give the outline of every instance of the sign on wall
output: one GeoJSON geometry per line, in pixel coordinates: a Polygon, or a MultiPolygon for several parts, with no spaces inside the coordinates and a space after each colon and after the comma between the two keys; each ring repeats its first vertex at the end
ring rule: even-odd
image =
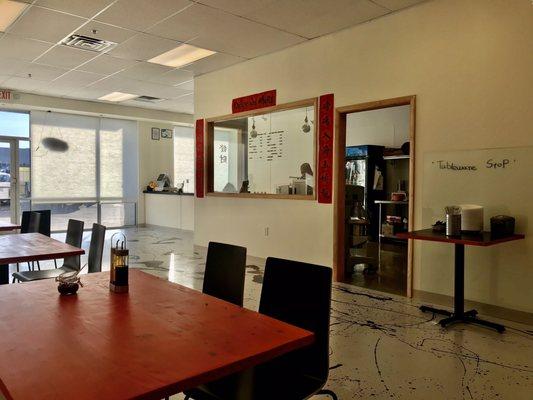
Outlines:
{"type": "Polygon", "coordinates": [[[232,113],[238,113],[272,106],[276,105],[276,90],[270,90],[263,92],[254,94],[238,98],[232,99],[232,113]]]}
{"type": "Polygon", "coordinates": [[[334,108],[334,94],[320,95],[319,104],[319,133],[318,142],[319,146],[318,163],[318,193],[317,191],[318,202],[328,204],[332,203],[332,188],[333,166],[333,134],[334,118],[333,114],[334,108]]]}
{"type": "Polygon", "coordinates": [[[0,101],[5,101],[5,100],[9,101],[13,99],[13,94],[11,91],[11,90],[4,89],[0,89],[0,101]]]}
{"type": "Polygon", "coordinates": [[[195,178],[196,188],[196,198],[204,198],[204,124],[204,119],[200,119],[196,120],[195,133],[196,141],[195,139],[196,149],[196,174],[195,178]]]}

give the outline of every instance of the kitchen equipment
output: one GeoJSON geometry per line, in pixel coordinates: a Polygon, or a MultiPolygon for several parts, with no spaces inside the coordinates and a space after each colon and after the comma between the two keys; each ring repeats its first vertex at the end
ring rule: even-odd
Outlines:
{"type": "Polygon", "coordinates": [[[468,232],[479,232],[483,230],[483,206],[471,204],[466,204],[458,206],[461,208],[461,230],[468,232]]]}
{"type": "Polygon", "coordinates": [[[498,215],[490,218],[491,232],[491,238],[501,238],[511,236],[514,234],[515,228],[515,218],[508,216],[502,215],[498,215]]]}

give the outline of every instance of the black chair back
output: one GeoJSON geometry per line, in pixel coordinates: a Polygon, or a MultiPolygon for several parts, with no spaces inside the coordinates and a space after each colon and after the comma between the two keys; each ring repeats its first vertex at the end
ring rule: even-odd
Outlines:
{"type": "Polygon", "coordinates": [[[92,229],[89,253],[88,258],[88,273],[101,272],[102,261],[105,238],[106,227],[102,225],[94,223],[92,229]]]}
{"type": "Polygon", "coordinates": [[[51,210],[38,210],[34,212],[41,214],[39,228],[38,232],[42,234],[50,237],[51,233],[51,210]]]}
{"type": "Polygon", "coordinates": [[[28,233],[30,218],[31,211],[24,211],[22,212],[21,221],[21,226],[20,233],[28,233]]]}
{"type": "MultiPolygon", "coordinates": [[[[83,233],[84,226],[84,222],[79,220],[69,219],[67,229],[66,238],[65,242],[73,246],[80,248],[82,247],[83,233]]],[[[64,266],[72,269],[79,270],[80,268],[80,256],[71,256],[65,258],[63,264],[64,266]]]]}
{"type": "Polygon", "coordinates": [[[242,307],[243,301],[244,286],[246,262],[246,248],[222,243],[209,242],[203,286],[203,293],[207,294],[232,303],[242,307]]]}
{"type": "Polygon", "coordinates": [[[22,232],[25,233],[38,233],[40,228],[41,221],[42,215],[36,212],[30,212],[27,225],[26,232],[22,232]]]}
{"type": "Polygon", "coordinates": [[[325,382],[328,376],[329,368],[329,330],[332,280],[332,269],[323,266],[269,257],[266,262],[265,271],[259,309],[260,313],[313,332],[315,336],[315,341],[312,345],[278,358],[273,361],[292,373],[299,373],[310,376],[325,382]]]}

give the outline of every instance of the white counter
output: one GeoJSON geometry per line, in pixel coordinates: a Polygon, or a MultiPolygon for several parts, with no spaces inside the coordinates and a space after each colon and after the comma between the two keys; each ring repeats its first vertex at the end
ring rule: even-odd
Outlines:
{"type": "Polygon", "coordinates": [[[186,230],[194,230],[194,196],[189,194],[182,195],[157,192],[144,192],[145,220],[146,224],[169,227],[186,230]]]}

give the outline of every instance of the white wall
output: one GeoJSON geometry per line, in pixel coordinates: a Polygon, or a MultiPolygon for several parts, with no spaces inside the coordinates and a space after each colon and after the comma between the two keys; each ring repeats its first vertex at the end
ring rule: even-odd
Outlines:
{"type": "MultiPolygon", "coordinates": [[[[230,113],[232,98],[276,88],[279,104],[333,92],[336,107],[413,94],[417,95],[417,120],[415,192],[415,225],[422,229],[420,199],[424,172],[422,160],[426,152],[435,150],[468,149],[533,145],[533,114],[530,109],[533,102],[533,8],[529,0],[434,0],[382,18],[272,54],[198,77],[195,83],[195,118],[211,117],[230,113]]],[[[205,246],[209,240],[229,241],[248,247],[249,255],[264,256],[273,255],[331,265],[333,256],[333,207],[309,201],[207,198],[196,200],[195,243],[205,246]],[[270,236],[264,237],[264,226],[270,226],[270,236]]],[[[447,269],[439,269],[421,283],[421,270],[428,271],[433,265],[421,262],[419,242],[415,247],[414,282],[415,289],[452,294],[452,265],[447,269]],[[441,287],[440,282],[449,282],[447,289],[441,287]]],[[[467,297],[481,302],[502,304],[482,287],[473,287],[467,274],[467,297]]],[[[503,295],[507,298],[506,306],[533,312],[533,297],[526,303],[510,289],[503,295]]],[[[509,268],[502,259],[494,268],[509,268]]],[[[522,249],[531,253],[529,259],[533,259],[533,249],[522,249]]],[[[474,254],[467,262],[476,263],[474,254]]],[[[500,279],[509,279],[503,274],[500,279]]]]}
{"type": "Polygon", "coordinates": [[[410,106],[399,106],[389,108],[353,113],[347,115],[346,128],[346,146],[371,145],[377,145],[395,148],[400,148],[402,144],[409,141],[410,115],[410,106]]]}

